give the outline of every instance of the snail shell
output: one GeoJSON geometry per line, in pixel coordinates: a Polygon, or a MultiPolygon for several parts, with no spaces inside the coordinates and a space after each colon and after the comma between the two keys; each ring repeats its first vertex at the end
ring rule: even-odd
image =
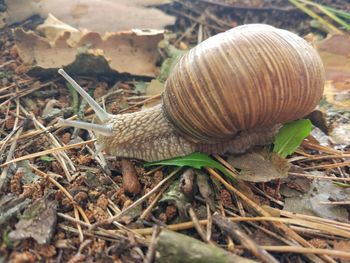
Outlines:
{"type": "Polygon", "coordinates": [[[295,34],[288,31],[261,24],[251,24],[237,27],[226,32],[213,36],[189,51],[177,64],[166,82],[166,88],[163,98],[163,107],[166,117],[173,125],[175,129],[191,141],[213,143],[226,141],[234,137],[239,131],[252,129],[259,126],[266,127],[302,118],[312,111],[321,99],[324,86],[324,68],[321,60],[314,48],[303,39],[295,34]]]}

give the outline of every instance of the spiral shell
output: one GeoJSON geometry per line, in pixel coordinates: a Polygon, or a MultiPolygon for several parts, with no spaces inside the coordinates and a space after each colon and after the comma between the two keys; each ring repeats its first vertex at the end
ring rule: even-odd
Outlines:
{"type": "Polygon", "coordinates": [[[238,132],[258,127],[267,127],[301,118],[311,112],[321,99],[324,86],[324,69],[321,59],[313,47],[300,37],[288,31],[261,24],[252,24],[237,27],[226,32],[213,36],[189,51],[177,64],[166,82],[166,89],[163,95],[163,108],[167,118],[178,132],[194,142],[201,142],[214,143],[224,141],[234,137],[238,132]]]}

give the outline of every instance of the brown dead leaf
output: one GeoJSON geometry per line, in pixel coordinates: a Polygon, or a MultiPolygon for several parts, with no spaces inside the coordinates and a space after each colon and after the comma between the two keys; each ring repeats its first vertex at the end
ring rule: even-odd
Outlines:
{"type": "Polygon", "coordinates": [[[283,178],[287,176],[290,165],[287,160],[281,157],[274,153],[269,154],[266,152],[252,152],[237,156],[230,157],[228,161],[232,166],[241,170],[237,178],[245,181],[256,182],[265,182],[270,181],[276,179],[283,178]]]}
{"type": "Polygon", "coordinates": [[[25,210],[21,220],[16,224],[16,230],[10,232],[9,237],[13,240],[20,240],[28,238],[32,238],[36,240],[40,244],[45,244],[49,242],[53,234],[55,229],[54,227],[56,223],[57,218],[56,209],[56,205],[57,205],[55,201],[50,201],[44,198],[37,200],[25,210]]]}
{"type": "Polygon", "coordinates": [[[327,101],[333,105],[337,108],[342,109],[349,110],[350,106],[350,36],[345,34],[343,35],[331,35],[322,41],[317,44],[317,48],[325,66],[326,72],[326,77],[327,81],[325,87],[325,94],[327,101]]]}
{"type": "Polygon", "coordinates": [[[150,5],[159,5],[170,1],[158,0],[120,0],[116,1],[110,0],[86,0],[82,1],[78,0],[6,0],[5,2],[8,8],[5,19],[7,24],[11,24],[22,21],[34,15],[39,15],[45,19],[50,13],[60,20],[77,29],[85,29],[103,34],[107,32],[114,32],[139,28],[162,29],[166,26],[171,25],[175,22],[175,17],[167,15],[160,10],[155,8],[149,8],[150,5]]]}
{"type": "Polygon", "coordinates": [[[283,210],[291,212],[299,213],[307,215],[319,216],[320,217],[343,222],[348,222],[348,213],[347,209],[343,206],[327,204],[321,203],[325,201],[329,201],[332,199],[348,199],[350,194],[350,190],[339,187],[331,182],[328,181],[314,180],[311,185],[310,190],[306,193],[300,194],[285,198],[285,205],[283,210]]]}
{"type": "Polygon", "coordinates": [[[48,16],[44,23],[40,25],[37,27],[37,31],[43,34],[50,43],[52,45],[53,45],[58,37],[66,32],[70,32],[70,37],[69,41],[73,44],[69,44],[72,45],[76,44],[79,40],[82,34],[83,33],[79,30],[59,20],[54,16],[52,14],[48,14],[48,16]]]}
{"type": "Polygon", "coordinates": [[[83,34],[79,41],[73,47],[70,41],[71,32],[66,31],[57,38],[52,44],[46,39],[33,32],[25,32],[21,29],[16,29],[14,33],[19,55],[25,63],[33,65],[33,68],[29,70],[28,74],[36,75],[44,69],[49,70],[56,70],[58,68],[64,67],[77,74],[92,74],[117,72],[122,73],[129,73],[135,75],[154,77],[157,70],[155,64],[158,57],[157,47],[158,43],[163,37],[163,31],[159,30],[149,30],[145,31],[139,30],[134,30],[126,32],[113,33],[102,36],[98,33],[94,32],[90,32],[83,34]]]}

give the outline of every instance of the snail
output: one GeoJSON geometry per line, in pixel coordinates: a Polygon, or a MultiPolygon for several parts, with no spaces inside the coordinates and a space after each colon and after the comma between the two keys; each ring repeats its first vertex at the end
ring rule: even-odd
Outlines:
{"type": "Polygon", "coordinates": [[[138,112],[115,115],[107,114],[62,68],[58,71],[87,101],[94,110],[101,124],[94,124],[77,121],[61,120],[61,125],[77,127],[94,131],[97,135],[98,145],[107,153],[114,156],[135,158],[147,161],[153,161],[182,156],[198,151],[209,153],[241,153],[256,145],[264,145],[272,142],[281,124],[304,117],[314,109],[322,97],[324,85],[324,68],[318,53],[304,39],[289,31],[262,24],[251,24],[237,27],[209,38],[193,48],[181,58],[170,74],[166,82],[161,104],[138,112]]]}

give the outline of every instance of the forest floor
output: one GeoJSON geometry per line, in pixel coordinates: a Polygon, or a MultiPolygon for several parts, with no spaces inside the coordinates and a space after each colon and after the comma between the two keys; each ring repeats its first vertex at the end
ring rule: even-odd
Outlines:
{"type": "Polygon", "coordinates": [[[209,0],[137,1],[129,6],[128,1],[96,1],[88,0],[84,6],[72,1],[52,1],[52,6],[39,7],[35,1],[0,1],[0,52],[0,262],[288,262],[350,262],[350,35],[350,5],[347,1],[325,0],[313,4],[306,1],[253,0],[249,1],[209,0]],[[209,37],[239,25],[250,23],[264,23],[292,31],[307,40],[318,50],[326,69],[326,83],[324,97],[314,113],[308,116],[314,125],[312,131],[292,154],[282,158],[271,152],[272,147],[257,147],[242,155],[200,155],[193,165],[184,159],[178,167],[170,165],[146,166],[144,161],[111,156],[96,151],[94,134],[84,130],[59,126],[59,118],[93,121],[94,114],[87,104],[56,71],[62,66],[93,97],[110,113],[115,114],[136,112],[160,102],[163,85],[173,64],[188,50],[209,37]],[[73,11],[67,15],[65,8],[59,9],[60,2],[69,2],[73,11]],[[150,27],[158,30],[136,33],[130,29],[150,27]],[[104,22],[113,9],[112,22],[104,22]],[[88,37],[80,28],[92,32],[88,37]],[[45,20],[50,12],[53,20],[45,20]],[[96,11],[89,14],[89,7],[96,11]]]}

